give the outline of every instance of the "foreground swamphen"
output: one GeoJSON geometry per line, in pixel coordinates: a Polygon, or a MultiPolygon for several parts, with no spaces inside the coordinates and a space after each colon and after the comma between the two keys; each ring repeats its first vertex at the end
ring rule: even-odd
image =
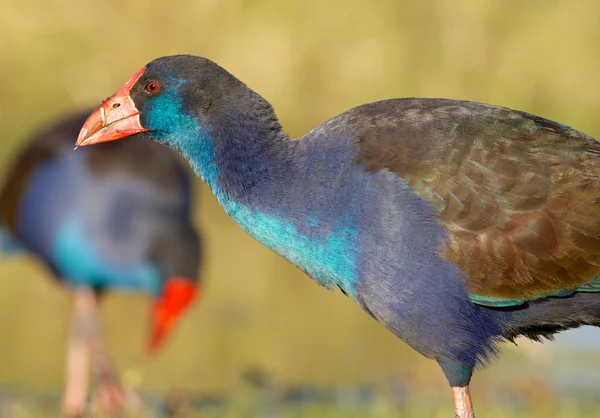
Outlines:
{"type": "Polygon", "coordinates": [[[394,99],[363,105],[336,116],[300,138],[291,141],[283,131],[270,104],[221,67],[207,59],[184,55],[158,58],[137,72],[123,88],[104,102],[87,120],[76,143],[81,146],[114,140],[140,132],[181,152],[212,190],[227,213],[247,232],[300,268],[321,285],[340,289],[371,315],[421,354],[438,362],[452,387],[456,417],[474,417],[468,387],[473,370],[497,354],[496,343],[523,335],[535,340],[578,325],[600,325],[600,261],[600,144],[592,138],[563,125],[527,113],[474,102],[439,99],[394,99]]]}
{"type": "Polygon", "coordinates": [[[97,309],[98,296],[105,290],[121,290],[144,291],[154,298],[149,346],[151,350],[158,348],[180,315],[198,293],[199,239],[190,222],[191,185],[189,176],[176,154],[165,147],[142,139],[143,135],[130,141],[91,148],[81,153],[73,151],[75,139],[89,112],[72,115],[33,137],[16,159],[0,194],[0,212],[5,244],[11,241],[40,258],[58,278],[73,289],[75,296],[73,322],[68,346],[67,379],[63,407],[69,415],[79,415],[84,410],[87,394],[87,375],[90,353],[98,380],[101,407],[111,410],[120,408],[126,400],[104,348],[97,309]]]}

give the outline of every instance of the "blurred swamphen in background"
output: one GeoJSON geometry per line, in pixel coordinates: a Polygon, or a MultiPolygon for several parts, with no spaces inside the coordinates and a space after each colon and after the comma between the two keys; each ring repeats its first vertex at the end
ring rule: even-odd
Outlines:
{"type": "Polygon", "coordinates": [[[34,137],[16,158],[0,194],[0,211],[4,249],[21,248],[39,257],[58,279],[70,287],[75,295],[73,320],[68,349],[66,388],[63,403],[64,411],[72,416],[82,414],[86,402],[89,355],[99,381],[99,406],[109,410],[121,409],[126,399],[105,351],[100,328],[97,303],[99,295],[108,290],[144,291],[153,298],[151,333],[149,344],[151,350],[158,348],[180,315],[198,293],[198,272],[200,257],[200,242],[190,220],[191,186],[190,179],[178,156],[167,148],[158,144],[151,146],[141,137],[125,142],[73,152],[75,139],[89,111],[72,115],[34,137]]]}
{"type": "Polygon", "coordinates": [[[181,152],[210,187],[227,213],[247,232],[303,270],[321,285],[341,290],[415,350],[439,363],[453,389],[456,417],[474,417],[468,387],[474,367],[486,363],[497,352],[496,343],[523,335],[536,340],[581,325],[600,325],[600,251],[600,143],[578,131],[531,114],[479,103],[444,99],[394,99],[359,106],[337,116],[298,139],[289,140],[269,103],[218,65],[202,57],[174,56],[153,60],[92,114],[81,130],[78,146],[110,141],[140,132],[181,152]]]}

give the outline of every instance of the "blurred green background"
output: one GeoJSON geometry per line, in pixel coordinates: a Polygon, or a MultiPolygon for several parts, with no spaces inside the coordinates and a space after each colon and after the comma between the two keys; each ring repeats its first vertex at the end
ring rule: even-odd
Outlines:
{"type": "MultiPolygon", "coordinates": [[[[600,2],[593,0],[420,0],[383,0],[375,2],[344,0],[263,1],[219,0],[166,2],[103,0],[2,0],[0,18],[0,158],[7,162],[30,132],[70,111],[99,104],[152,58],[181,52],[205,56],[217,62],[272,102],[286,131],[294,137],[352,106],[380,99],[409,96],[443,97],[474,100],[525,110],[574,127],[600,138],[600,2]]],[[[205,235],[206,262],[201,273],[205,284],[204,298],[184,319],[163,351],[153,359],[146,356],[144,350],[149,304],[143,295],[110,294],[102,306],[108,343],[126,385],[150,392],[185,391],[196,393],[221,393],[239,390],[242,372],[259,368],[283,384],[330,388],[377,384],[401,379],[413,393],[429,397],[428,408],[439,403],[450,417],[451,400],[448,387],[437,365],[421,358],[342,295],[325,291],[283,260],[253,240],[227,218],[205,186],[198,181],[196,222],[205,235]]],[[[71,300],[68,291],[49,279],[46,271],[31,257],[0,262],[0,386],[14,385],[40,391],[60,390],[71,300]]],[[[557,343],[541,345],[523,342],[518,350],[505,345],[504,356],[492,369],[476,375],[473,383],[476,408],[489,402],[498,414],[507,413],[502,399],[520,396],[536,410],[571,411],[584,398],[580,393],[600,387],[588,365],[598,365],[598,333],[569,333],[557,343]],[[577,336],[585,343],[578,348],[567,344],[577,336]]]]}

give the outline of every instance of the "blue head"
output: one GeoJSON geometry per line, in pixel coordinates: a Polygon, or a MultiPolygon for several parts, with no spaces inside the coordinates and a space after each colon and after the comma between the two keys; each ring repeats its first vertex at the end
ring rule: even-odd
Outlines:
{"type": "Polygon", "coordinates": [[[281,143],[270,139],[282,137],[281,128],[270,104],[223,68],[205,58],[185,55],[158,58],[136,73],[126,85],[97,109],[86,122],[80,134],[77,145],[87,145],[119,139],[140,132],[181,152],[195,170],[209,185],[218,196],[228,186],[222,183],[236,184],[247,191],[259,177],[263,178],[269,164],[265,161],[274,153],[273,147],[281,143]],[[222,172],[227,172],[227,179],[223,180],[222,172]]]}

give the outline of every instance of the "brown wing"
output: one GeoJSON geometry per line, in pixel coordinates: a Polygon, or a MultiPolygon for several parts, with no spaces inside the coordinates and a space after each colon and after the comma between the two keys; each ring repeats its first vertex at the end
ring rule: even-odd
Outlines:
{"type": "Polygon", "coordinates": [[[572,290],[593,280],[600,275],[600,144],[590,137],[562,125],[525,113],[478,103],[437,99],[406,99],[381,102],[361,107],[349,112],[348,122],[360,142],[360,161],[370,172],[386,168],[404,177],[418,194],[431,200],[439,211],[442,222],[449,232],[449,242],[441,250],[442,256],[463,270],[467,288],[474,300],[483,304],[502,304],[506,302],[520,302],[572,290]]]}

